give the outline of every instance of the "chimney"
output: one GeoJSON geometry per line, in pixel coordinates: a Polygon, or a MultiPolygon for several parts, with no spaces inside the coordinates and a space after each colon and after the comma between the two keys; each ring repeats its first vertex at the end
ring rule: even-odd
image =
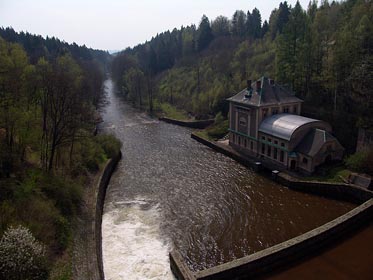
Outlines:
{"type": "Polygon", "coordinates": [[[257,80],[256,83],[256,91],[257,89],[258,93],[261,88],[261,80],[257,80]]]}
{"type": "Polygon", "coordinates": [[[252,88],[251,85],[252,81],[248,79],[247,82],[247,90],[250,90],[252,88]]]}

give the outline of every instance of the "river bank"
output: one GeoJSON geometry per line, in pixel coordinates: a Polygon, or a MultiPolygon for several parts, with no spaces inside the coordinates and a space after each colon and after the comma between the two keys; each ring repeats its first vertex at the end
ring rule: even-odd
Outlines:
{"type": "Polygon", "coordinates": [[[114,171],[121,157],[121,153],[119,150],[119,153],[107,161],[93,179],[91,184],[85,187],[83,194],[81,211],[76,219],[74,227],[74,242],[72,256],[73,254],[72,260],[73,280],[104,280],[102,253],[101,230],[102,214],[106,191],[108,185],[112,174],[114,171]]]}

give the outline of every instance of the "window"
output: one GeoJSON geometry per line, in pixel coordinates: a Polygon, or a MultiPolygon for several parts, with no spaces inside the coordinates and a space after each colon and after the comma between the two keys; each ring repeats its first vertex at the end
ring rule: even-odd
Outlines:
{"type": "Polygon", "coordinates": [[[278,152],[276,147],[275,149],[274,147],[274,159],[277,160],[277,152],[278,152]]]}
{"type": "Polygon", "coordinates": [[[235,136],[237,135],[233,134],[233,143],[237,142],[236,141],[236,137],[235,136]]]}
{"type": "Polygon", "coordinates": [[[266,137],[265,139],[265,136],[262,136],[261,139],[265,141],[266,137]]]}
{"type": "Polygon", "coordinates": [[[251,150],[253,150],[253,142],[252,140],[250,144],[251,146],[251,150]]]}
{"type": "Polygon", "coordinates": [[[281,150],[280,155],[280,161],[283,162],[284,162],[284,151],[281,150]]]}
{"type": "Polygon", "coordinates": [[[238,145],[241,145],[241,138],[242,137],[238,136],[238,145]]]}
{"type": "Polygon", "coordinates": [[[245,137],[244,142],[244,147],[247,148],[247,139],[245,137]]]}
{"type": "Polygon", "coordinates": [[[303,156],[303,161],[302,159],[303,164],[307,164],[308,163],[308,159],[304,157],[303,156]]]}
{"type": "Polygon", "coordinates": [[[284,107],[283,109],[283,113],[289,113],[289,107],[284,107]]]}
{"type": "Polygon", "coordinates": [[[246,118],[244,117],[240,117],[239,120],[239,125],[242,126],[246,126],[247,122],[246,118]]]}
{"type": "Polygon", "coordinates": [[[271,138],[268,138],[268,142],[271,143],[272,142],[271,138]]]}
{"type": "Polygon", "coordinates": [[[265,154],[265,144],[262,143],[262,154],[265,154]]]}
{"type": "Polygon", "coordinates": [[[278,145],[278,141],[276,139],[274,142],[275,145],[278,145]]]}
{"type": "Polygon", "coordinates": [[[285,145],[282,141],[281,146],[281,147],[285,147],[285,145]]]}
{"type": "Polygon", "coordinates": [[[267,149],[267,153],[268,157],[271,157],[271,148],[272,150],[271,146],[268,145],[267,149]]]}
{"type": "Polygon", "coordinates": [[[278,114],[278,108],[272,108],[272,115],[278,114]]]}
{"type": "Polygon", "coordinates": [[[263,119],[267,117],[268,111],[268,109],[263,109],[262,112],[262,117],[263,119]]]}
{"type": "Polygon", "coordinates": [[[293,109],[293,113],[296,114],[297,114],[297,106],[294,106],[293,109]]]}

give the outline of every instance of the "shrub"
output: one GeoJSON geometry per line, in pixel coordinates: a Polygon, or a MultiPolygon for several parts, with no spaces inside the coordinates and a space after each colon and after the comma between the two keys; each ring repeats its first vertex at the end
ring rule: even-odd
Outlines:
{"type": "Polygon", "coordinates": [[[58,251],[62,251],[66,249],[70,241],[71,237],[71,230],[70,223],[62,216],[58,216],[55,221],[56,232],[56,236],[55,236],[58,248],[57,249],[58,251]]]}
{"type": "Polygon", "coordinates": [[[366,173],[373,176],[373,148],[369,148],[371,149],[364,150],[356,153],[348,157],[345,162],[348,168],[355,171],[360,172],[366,173]]]}
{"type": "Polygon", "coordinates": [[[22,226],[16,227],[9,227],[0,240],[0,271],[1,279],[16,280],[22,279],[26,280],[47,279],[48,273],[44,245],[37,241],[30,231],[26,228],[22,226]]]}
{"type": "Polygon", "coordinates": [[[117,155],[120,150],[122,144],[121,143],[115,136],[108,134],[103,134],[102,135],[98,135],[95,139],[96,141],[101,147],[104,151],[106,155],[108,158],[112,158],[117,155]]]}

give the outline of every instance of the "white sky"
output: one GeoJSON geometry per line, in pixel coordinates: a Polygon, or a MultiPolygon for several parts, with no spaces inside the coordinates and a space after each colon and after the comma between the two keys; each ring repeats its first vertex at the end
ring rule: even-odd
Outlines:
{"type": "MultiPolygon", "coordinates": [[[[106,50],[119,50],[142,43],[161,32],[193,24],[198,25],[203,14],[207,15],[210,20],[215,19],[220,14],[231,18],[235,10],[251,11],[256,7],[260,10],[263,20],[268,19],[271,12],[274,8],[278,8],[280,1],[272,0],[138,0],[14,0],[0,0],[0,26],[5,27],[11,26],[17,31],[25,31],[44,36],[53,36],[70,43],[75,42],[80,45],[84,44],[89,47],[106,50]]],[[[300,0],[302,7],[307,8],[309,0],[300,0]]],[[[297,0],[287,0],[288,4],[294,6],[297,0]]]]}

